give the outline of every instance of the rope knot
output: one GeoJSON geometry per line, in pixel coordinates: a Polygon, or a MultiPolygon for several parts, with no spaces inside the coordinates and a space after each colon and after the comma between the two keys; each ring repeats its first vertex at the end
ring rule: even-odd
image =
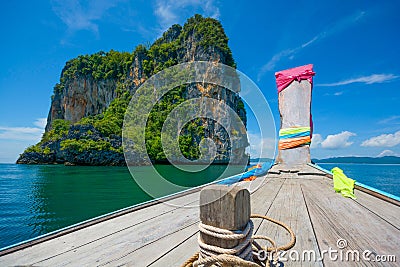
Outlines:
{"type": "Polygon", "coordinates": [[[252,236],[254,225],[252,221],[250,220],[242,231],[233,231],[219,228],[201,223],[199,225],[199,229],[201,233],[220,239],[225,240],[235,240],[239,241],[238,245],[232,248],[223,248],[216,246],[210,245],[205,243],[199,235],[198,241],[200,249],[200,255],[197,264],[204,264],[208,263],[210,258],[221,255],[229,255],[250,261],[252,261],[252,236]]]}
{"type": "Polygon", "coordinates": [[[282,222],[263,215],[254,214],[250,217],[264,219],[281,226],[291,235],[291,240],[288,244],[278,247],[272,239],[266,236],[260,235],[253,235],[254,225],[251,219],[242,231],[232,231],[204,224],[200,222],[199,227],[200,232],[207,235],[224,240],[238,240],[239,244],[232,248],[223,248],[211,245],[205,243],[199,235],[198,242],[200,248],[200,252],[195,254],[182,265],[182,267],[200,266],[207,267],[212,265],[221,266],[233,266],[256,267],[262,266],[283,267],[283,263],[279,261],[278,252],[291,249],[296,244],[296,238],[294,233],[291,228],[282,222]],[[254,240],[261,239],[269,241],[273,247],[262,247],[254,240]],[[259,257],[263,251],[266,256],[269,251],[274,256],[272,260],[267,257],[263,260],[259,257]],[[261,265],[257,264],[256,262],[260,263],[261,265]]]}

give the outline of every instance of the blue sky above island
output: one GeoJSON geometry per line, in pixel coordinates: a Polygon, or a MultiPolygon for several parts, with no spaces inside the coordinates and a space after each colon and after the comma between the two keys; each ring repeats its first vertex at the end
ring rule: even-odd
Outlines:
{"type": "MultiPolygon", "coordinates": [[[[280,70],[310,63],[314,64],[315,72],[312,109],[315,127],[312,157],[400,155],[400,112],[398,106],[400,102],[400,37],[397,33],[400,19],[396,13],[400,7],[399,1],[234,1],[199,0],[107,1],[103,0],[81,1],[8,1],[2,4],[0,20],[2,24],[0,50],[0,162],[14,162],[24,148],[39,141],[50,105],[50,96],[66,61],[81,54],[88,54],[103,50],[132,51],[136,45],[150,43],[160,36],[162,32],[174,23],[183,24],[187,18],[196,13],[220,19],[229,38],[229,43],[239,70],[251,78],[263,92],[271,107],[278,127],[279,119],[274,72],[280,70]]],[[[262,141],[270,148],[272,140],[258,136],[254,121],[250,120],[248,128],[251,144],[256,147],[262,141]]]]}

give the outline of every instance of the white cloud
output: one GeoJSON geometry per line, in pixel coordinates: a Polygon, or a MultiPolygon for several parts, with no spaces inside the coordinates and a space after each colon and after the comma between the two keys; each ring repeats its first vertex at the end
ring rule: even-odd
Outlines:
{"type": "Polygon", "coordinates": [[[23,141],[40,141],[41,136],[44,130],[42,128],[32,127],[1,127],[0,125],[0,139],[16,140],[23,141]]]}
{"type": "Polygon", "coordinates": [[[322,135],[318,134],[313,134],[312,138],[311,147],[312,148],[318,148],[333,149],[344,148],[349,146],[354,143],[349,141],[350,136],[354,136],[357,134],[346,131],[340,132],[342,133],[332,135],[328,135],[326,139],[323,138],[322,135]]]}
{"type": "Polygon", "coordinates": [[[38,127],[42,129],[44,129],[47,123],[47,118],[39,118],[35,120],[33,124],[38,127]]]}
{"type": "Polygon", "coordinates": [[[364,141],[361,145],[361,146],[368,147],[393,147],[399,144],[400,144],[400,131],[395,132],[397,133],[391,134],[383,134],[369,139],[364,141]]]}
{"type": "Polygon", "coordinates": [[[215,1],[213,0],[207,0],[203,1],[199,0],[157,0],[156,3],[154,13],[158,19],[163,31],[165,30],[173,24],[181,22],[178,20],[185,16],[193,15],[194,12],[199,12],[208,17],[212,17],[218,19],[220,15],[220,12],[215,1]],[[188,11],[188,14],[185,13],[188,11]]]}
{"type": "Polygon", "coordinates": [[[172,5],[167,1],[158,1],[155,11],[156,16],[160,19],[161,23],[164,24],[170,25],[177,21],[177,16],[173,10],[172,5]]]}
{"type": "Polygon", "coordinates": [[[262,66],[257,76],[258,82],[266,72],[274,70],[276,65],[281,59],[286,58],[293,59],[295,55],[304,48],[308,47],[312,44],[322,40],[353,25],[363,18],[367,14],[363,11],[357,12],[336,22],[328,27],[323,31],[309,40],[298,46],[294,48],[288,49],[283,50],[274,55],[266,64],[262,66]]]}
{"type": "Polygon", "coordinates": [[[272,137],[262,138],[260,134],[254,134],[249,132],[247,133],[250,146],[247,152],[251,154],[251,158],[274,158],[275,146],[275,141],[272,137]]]}
{"type": "Polygon", "coordinates": [[[400,124],[400,116],[393,116],[389,117],[378,122],[380,124],[400,124]]]}
{"type": "Polygon", "coordinates": [[[317,148],[322,143],[323,139],[321,135],[319,134],[313,134],[311,144],[311,148],[317,148]]]}
{"type": "Polygon", "coordinates": [[[377,157],[392,156],[398,156],[400,155],[391,150],[386,150],[382,151],[379,155],[378,153],[377,157]]]}
{"type": "Polygon", "coordinates": [[[354,83],[358,83],[371,84],[389,82],[399,77],[399,76],[392,74],[372,74],[372,75],[355,78],[344,80],[339,82],[323,84],[318,84],[318,86],[325,86],[329,87],[334,86],[339,86],[346,85],[354,83]]]}
{"type": "Polygon", "coordinates": [[[0,139],[6,140],[25,141],[30,141],[39,142],[44,131],[44,130],[47,120],[46,118],[38,118],[40,119],[36,119],[33,123],[33,124],[38,127],[16,127],[0,126],[0,139]]]}
{"type": "Polygon", "coordinates": [[[344,92],[342,91],[337,91],[339,92],[330,93],[326,93],[323,95],[328,96],[339,96],[343,95],[344,92]]]}
{"type": "Polygon", "coordinates": [[[322,148],[331,149],[335,149],[344,148],[349,146],[353,144],[353,142],[349,141],[349,138],[353,136],[357,136],[355,135],[357,134],[347,131],[340,132],[342,133],[332,135],[328,135],[326,139],[321,142],[321,146],[322,148]]]}
{"type": "Polygon", "coordinates": [[[287,57],[291,57],[303,47],[301,46],[293,49],[287,49],[280,52],[276,54],[264,65],[262,67],[259,73],[258,72],[257,80],[259,81],[266,72],[269,71],[273,70],[278,62],[283,58],[287,57]]]}
{"type": "Polygon", "coordinates": [[[259,73],[257,78],[258,82],[264,74],[268,71],[270,71],[274,69],[276,65],[282,58],[286,58],[293,59],[296,53],[297,53],[302,49],[310,45],[319,39],[318,36],[317,36],[303,44],[297,47],[292,49],[288,49],[281,51],[273,56],[270,60],[270,61],[263,65],[259,73]]]}
{"type": "Polygon", "coordinates": [[[29,147],[31,145],[36,144],[34,143],[36,142],[27,140],[28,141],[16,140],[6,140],[0,139],[0,163],[15,163],[19,155],[23,152],[25,148],[29,147]]]}
{"type": "Polygon", "coordinates": [[[106,11],[116,5],[120,1],[94,0],[85,1],[77,0],[68,1],[62,0],[54,0],[51,1],[53,12],[66,24],[69,34],[72,34],[77,31],[83,30],[87,30],[93,32],[97,36],[99,35],[98,22],[105,15],[106,11]]]}

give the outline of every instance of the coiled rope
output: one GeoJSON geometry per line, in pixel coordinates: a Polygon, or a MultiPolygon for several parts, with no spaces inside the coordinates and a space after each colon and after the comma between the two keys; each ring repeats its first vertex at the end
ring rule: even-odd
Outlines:
{"type": "Polygon", "coordinates": [[[285,251],[290,249],[296,244],[296,237],[293,231],[289,226],[282,222],[266,216],[257,214],[253,214],[250,218],[255,218],[264,219],[281,226],[290,234],[291,239],[289,243],[285,245],[277,247],[275,242],[269,237],[261,235],[252,235],[254,227],[252,220],[250,220],[243,231],[232,231],[199,223],[199,228],[200,232],[210,236],[225,240],[241,240],[238,245],[233,248],[228,249],[206,244],[202,241],[199,234],[198,240],[200,251],[196,253],[180,266],[183,267],[211,266],[213,264],[222,264],[226,266],[260,267],[261,262],[264,266],[266,259],[264,261],[254,256],[258,256],[260,251],[268,252],[272,252],[274,257],[272,264],[277,264],[279,251],[285,251]],[[257,239],[268,240],[272,246],[264,247],[260,246],[255,240],[257,239]]]}

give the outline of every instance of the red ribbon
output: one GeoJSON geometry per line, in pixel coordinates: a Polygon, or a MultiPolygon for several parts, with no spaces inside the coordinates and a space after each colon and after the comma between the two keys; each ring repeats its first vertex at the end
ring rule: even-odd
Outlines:
{"type": "Polygon", "coordinates": [[[277,87],[278,89],[278,93],[280,92],[287,87],[295,80],[300,82],[302,80],[308,80],[311,84],[313,83],[312,78],[315,74],[315,72],[313,72],[313,65],[311,64],[307,64],[309,65],[306,65],[290,69],[281,71],[275,73],[277,87]]]}

